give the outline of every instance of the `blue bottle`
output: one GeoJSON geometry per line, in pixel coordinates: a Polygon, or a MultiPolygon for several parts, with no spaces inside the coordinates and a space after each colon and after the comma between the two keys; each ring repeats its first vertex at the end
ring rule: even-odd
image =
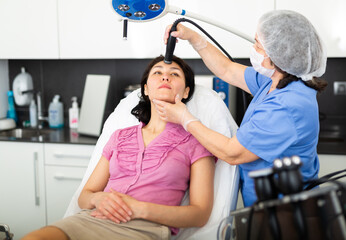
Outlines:
{"type": "Polygon", "coordinates": [[[9,91],[7,92],[8,100],[8,105],[7,118],[12,118],[17,123],[18,121],[17,114],[16,114],[14,102],[13,91],[9,91]]]}

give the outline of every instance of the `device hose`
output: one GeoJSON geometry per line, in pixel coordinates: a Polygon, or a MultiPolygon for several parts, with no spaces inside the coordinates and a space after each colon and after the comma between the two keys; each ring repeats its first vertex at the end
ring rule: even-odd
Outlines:
{"type": "Polygon", "coordinates": [[[234,62],[233,58],[232,58],[222,46],[205,30],[203,28],[193,21],[185,18],[179,18],[173,23],[170,31],[168,40],[167,41],[166,52],[164,62],[168,64],[171,64],[172,62],[173,53],[175,48],[176,42],[176,37],[171,36],[171,32],[176,31],[177,29],[177,25],[181,22],[188,22],[192,24],[198,28],[200,30],[212,41],[213,41],[218,48],[232,61],[234,62]]]}

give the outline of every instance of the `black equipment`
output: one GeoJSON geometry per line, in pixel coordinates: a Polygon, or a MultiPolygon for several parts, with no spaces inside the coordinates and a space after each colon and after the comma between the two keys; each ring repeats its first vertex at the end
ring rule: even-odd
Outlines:
{"type": "Polygon", "coordinates": [[[300,170],[301,162],[298,156],[274,160],[273,168],[264,169],[251,172],[249,176],[254,178],[257,197],[258,201],[250,207],[241,209],[231,212],[229,217],[224,219],[220,225],[218,231],[218,239],[226,240],[230,239],[245,240],[262,239],[275,240],[279,239],[288,240],[307,240],[311,239],[315,240],[324,239],[331,240],[346,239],[346,184],[335,180],[341,178],[333,176],[346,172],[346,169],[330,174],[309,182],[303,182],[300,170]],[[329,186],[318,187],[318,185],[328,182],[329,186]],[[305,191],[303,185],[308,185],[305,191]]]}
{"type": "Polygon", "coordinates": [[[13,235],[14,234],[10,233],[10,229],[8,225],[4,224],[1,224],[0,222],[0,240],[11,240],[13,239],[13,235]]]}

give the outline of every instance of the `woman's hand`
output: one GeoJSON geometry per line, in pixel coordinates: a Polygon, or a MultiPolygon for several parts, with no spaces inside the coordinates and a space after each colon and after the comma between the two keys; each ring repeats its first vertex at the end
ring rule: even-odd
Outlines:
{"type": "MultiPolygon", "coordinates": [[[[113,211],[110,215],[109,213],[108,215],[109,211],[104,211],[104,209],[101,204],[101,208],[96,208],[91,214],[91,216],[98,218],[105,219],[109,219],[117,223],[130,221],[132,219],[141,218],[141,214],[143,213],[143,210],[141,202],[130,196],[125,194],[120,193],[112,189],[111,188],[111,193],[109,193],[117,202],[113,207],[113,211]],[[128,213],[124,217],[124,211],[128,213]],[[120,218],[118,217],[121,216],[120,218]]],[[[107,203],[106,201],[105,205],[107,209],[107,203]]]]}
{"type": "Polygon", "coordinates": [[[185,104],[181,102],[179,95],[177,95],[175,99],[175,104],[173,104],[163,101],[155,99],[153,101],[155,105],[157,113],[158,113],[161,119],[166,121],[169,122],[180,124],[186,128],[185,123],[192,119],[196,119],[195,118],[188,110],[185,104]]]}
{"type": "Polygon", "coordinates": [[[113,191],[109,193],[107,192],[101,192],[95,195],[94,199],[92,200],[96,208],[96,210],[92,212],[92,214],[91,215],[98,218],[109,219],[117,223],[130,221],[133,214],[132,210],[124,200],[121,194],[117,192],[112,190],[113,191]]]}

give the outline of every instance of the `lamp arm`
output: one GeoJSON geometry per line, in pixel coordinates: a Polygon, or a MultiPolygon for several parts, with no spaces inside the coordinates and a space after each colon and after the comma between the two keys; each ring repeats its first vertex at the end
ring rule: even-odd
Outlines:
{"type": "Polygon", "coordinates": [[[198,14],[197,13],[189,12],[183,9],[173,6],[169,5],[168,8],[167,12],[175,14],[189,17],[202,21],[220,28],[232,33],[252,43],[254,43],[255,42],[253,37],[248,36],[248,35],[241,32],[236,29],[233,28],[222,23],[198,14]]]}

